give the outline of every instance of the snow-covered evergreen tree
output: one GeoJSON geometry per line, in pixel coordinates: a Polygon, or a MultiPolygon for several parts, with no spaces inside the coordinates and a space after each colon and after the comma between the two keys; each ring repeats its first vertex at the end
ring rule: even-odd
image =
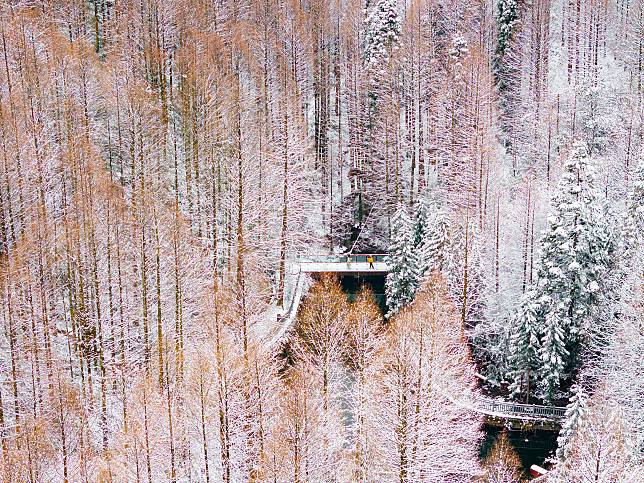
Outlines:
{"type": "MultiPolygon", "coordinates": [[[[497,99],[501,114],[499,123],[501,139],[509,154],[514,155],[521,135],[522,119],[526,113],[522,109],[525,103],[525,95],[522,91],[521,87],[522,63],[519,59],[523,57],[522,46],[524,39],[521,22],[522,4],[519,0],[495,0],[496,20],[496,42],[495,51],[492,57],[492,75],[498,91],[497,99]]],[[[528,154],[524,152],[522,156],[528,154]]]]}
{"type": "Polygon", "coordinates": [[[539,366],[540,335],[539,316],[540,307],[533,290],[524,295],[518,311],[513,319],[510,333],[508,362],[509,368],[510,391],[514,395],[525,393],[529,397],[536,373],[539,366]]]}
{"type": "Polygon", "coordinates": [[[376,0],[367,10],[367,15],[365,20],[366,28],[364,44],[364,53],[365,59],[368,64],[375,64],[388,59],[391,46],[396,42],[400,34],[402,21],[398,11],[396,0],[376,0]]]}
{"type": "Polygon", "coordinates": [[[418,247],[419,265],[419,270],[421,274],[427,275],[434,270],[442,271],[446,268],[450,255],[450,243],[449,226],[446,219],[445,213],[440,209],[435,216],[433,222],[427,231],[425,238],[418,247]]]}
{"type": "Polygon", "coordinates": [[[548,476],[548,482],[567,483],[572,481],[595,482],[634,482],[641,481],[642,471],[644,471],[641,455],[634,454],[635,443],[632,428],[624,418],[620,409],[613,406],[611,402],[594,396],[589,402],[584,415],[570,439],[564,460],[559,462],[548,476]]]}
{"type": "Polygon", "coordinates": [[[578,363],[579,342],[582,326],[597,302],[607,261],[609,240],[606,226],[601,217],[600,207],[595,198],[594,187],[594,171],[589,159],[586,147],[580,143],[575,143],[572,153],[565,164],[561,181],[552,202],[552,211],[548,218],[548,226],[541,242],[541,256],[537,271],[538,283],[536,289],[543,310],[541,344],[540,396],[546,400],[553,400],[562,381],[567,378],[578,363]]]}
{"type": "Polygon", "coordinates": [[[581,384],[575,384],[571,389],[572,394],[566,407],[564,422],[557,439],[557,445],[556,457],[558,461],[564,461],[569,450],[569,444],[574,434],[581,423],[587,410],[587,396],[583,387],[581,384]]]}
{"type": "Polygon", "coordinates": [[[590,320],[598,305],[604,277],[612,249],[608,230],[600,204],[595,198],[594,171],[584,144],[575,142],[571,155],[565,163],[562,178],[552,202],[551,212],[547,220],[548,225],[541,239],[541,253],[537,269],[537,282],[529,298],[524,299],[510,334],[510,356],[514,361],[510,366],[508,377],[512,382],[512,390],[515,394],[521,390],[520,375],[526,373],[530,367],[525,357],[527,344],[526,320],[539,331],[538,396],[547,401],[555,399],[562,382],[569,379],[578,366],[581,340],[589,336],[590,320]]]}
{"type": "Polygon", "coordinates": [[[388,262],[390,271],[386,279],[385,287],[388,310],[387,317],[394,315],[404,306],[412,301],[419,281],[418,260],[414,244],[414,226],[405,206],[401,204],[392,219],[392,231],[388,262]]]}
{"type": "MultiPolygon", "coordinates": [[[[540,388],[544,399],[549,401],[555,398],[555,392],[564,376],[570,353],[566,348],[567,342],[570,332],[567,332],[565,327],[570,325],[560,318],[561,314],[556,311],[549,311],[546,315],[541,342],[540,353],[541,358],[540,377],[540,388]]],[[[558,304],[560,309],[562,304],[558,304]]]]}
{"type": "Polygon", "coordinates": [[[431,227],[429,208],[426,201],[421,197],[416,202],[414,206],[414,245],[418,250],[428,234],[431,227]]]}
{"type": "Polygon", "coordinates": [[[519,10],[516,0],[498,0],[497,5],[497,41],[496,54],[494,60],[495,71],[497,75],[502,67],[503,58],[513,37],[514,32],[516,27],[519,22],[519,10]]]}
{"type": "Polygon", "coordinates": [[[633,180],[628,202],[622,237],[622,249],[625,255],[638,247],[644,239],[644,150],[643,148],[638,165],[633,175],[633,180]]]}

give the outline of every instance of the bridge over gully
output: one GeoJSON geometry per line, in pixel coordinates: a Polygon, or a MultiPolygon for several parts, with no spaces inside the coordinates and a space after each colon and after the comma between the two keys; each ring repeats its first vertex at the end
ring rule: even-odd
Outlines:
{"type": "MultiPolygon", "coordinates": [[[[277,343],[282,339],[294,322],[298,307],[303,298],[304,289],[307,282],[310,278],[323,273],[334,273],[341,277],[352,277],[357,279],[363,277],[385,277],[389,270],[385,254],[356,254],[349,257],[331,255],[303,257],[291,262],[289,271],[294,280],[285,301],[284,311],[279,318],[280,322],[278,330],[271,340],[271,344],[277,343]],[[373,257],[373,266],[368,261],[369,257],[373,257]]],[[[454,404],[469,408],[485,416],[486,423],[495,426],[510,426],[516,429],[525,429],[558,430],[565,413],[565,408],[560,407],[524,404],[479,396],[466,400],[456,401],[446,395],[454,404]]]]}

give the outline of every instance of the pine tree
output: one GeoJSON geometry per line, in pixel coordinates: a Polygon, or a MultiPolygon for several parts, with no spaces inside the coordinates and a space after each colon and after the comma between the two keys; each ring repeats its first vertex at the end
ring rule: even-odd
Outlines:
{"type": "Polygon", "coordinates": [[[629,197],[623,231],[622,246],[623,255],[627,257],[629,253],[636,249],[644,239],[644,150],[643,148],[638,165],[634,173],[634,177],[629,197]]]}
{"type": "Polygon", "coordinates": [[[413,223],[404,205],[400,205],[392,219],[392,234],[388,260],[390,271],[387,277],[385,287],[388,310],[387,317],[394,315],[404,306],[412,301],[417,287],[419,278],[418,267],[418,259],[414,247],[414,236],[413,223]]]}
{"type": "MultiPolygon", "coordinates": [[[[374,130],[378,124],[379,114],[383,100],[386,96],[387,89],[383,87],[387,84],[386,75],[386,66],[389,62],[392,52],[396,47],[401,30],[402,21],[398,12],[396,0],[376,0],[367,5],[366,10],[364,42],[364,57],[366,70],[369,76],[369,83],[367,89],[368,114],[366,138],[366,144],[370,146],[375,143],[371,136],[375,135],[374,130]]],[[[373,155],[378,156],[374,151],[373,155]]]]}
{"type": "Polygon", "coordinates": [[[511,333],[509,341],[509,352],[508,361],[510,369],[509,377],[510,381],[510,390],[512,394],[517,395],[525,391],[526,399],[529,399],[531,386],[534,377],[539,366],[540,335],[539,318],[540,307],[533,290],[524,295],[518,311],[512,322],[511,333]]]}
{"type": "Polygon", "coordinates": [[[414,245],[418,250],[429,233],[431,225],[428,205],[423,198],[419,198],[414,205],[414,245]]]}
{"type": "Polygon", "coordinates": [[[619,408],[615,408],[610,402],[594,396],[588,403],[588,408],[571,437],[565,459],[559,462],[550,474],[549,481],[560,482],[580,481],[587,482],[630,482],[641,481],[643,467],[640,454],[635,453],[635,444],[632,428],[624,418],[619,408]]]}
{"type": "Polygon", "coordinates": [[[437,212],[432,224],[427,231],[425,238],[421,243],[418,249],[419,259],[419,270],[421,274],[428,275],[432,270],[442,271],[447,267],[450,256],[450,241],[449,227],[447,223],[445,213],[441,210],[437,212]]]}
{"type": "Polygon", "coordinates": [[[560,461],[564,460],[569,450],[569,444],[574,434],[581,423],[587,410],[587,396],[581,384],[575,384],[571,389],[572,394],[566,407],[564,423],[557,439],[557,445],[556,458],[560,461]]]}
{"type": "MultiPolygon", "coordinates": [[[[516,27],[519,23],[519,12],[516,0],[499,0],[497,4],[497,29],[498,29],[496,50],[494,60],[494,72],[497,77],[498,82],[503,74],[503,63],[505,55],[513,38],[516,27]]],[[[503,90],[502,85],[499,90],[503,90]]]]}
{"type": "MultiPolygon", "coordinates": [[[[539,388],[538,395],[549,402],[555,398],[562,382],[569,379],[578,366],[581,340],[589,336],[592,325],[589,321],[600,300],[600,296],[611,251],[611,239],[598,202],[595,198],[594,175],[586,147],[580,143],[576,143],[564,167],[564,173],[552,202],[552,209],[547,221],[548,225],[541,242],[541,254],[537,269],[537,283],[528,297],[524,298],[510,333],[510,365],[508,377],[511,382],[511,390],[515,395],[522,390],[521,381],[535,363],[538,370],[539,388]],[[537,346],[540,360],[536,361],[527,355],[537,346]],[[539,330],[539,344],[532,343],[533,330],[539,330]]],[[[532,387],[528,386],[526,396],[529,400],[532,387]]]]}
{"type": "Polygon", "coordinates": [[[541,256],[537,272],[538,282],[536,290],[543,309],[541,344],[540,352],[542,363],[540,379],[541,396],[546,400],[552,400],[561,383],[577,367],[580,336],[586,321],[597,302],[607,261],[608,235],[605,224],[601,219],[599,205],[595,200],[593,168],[584,145],[576,142],[571,156],[565,164],[562,179],[552,203],[553,207],[548,220],[548,226],[541,242],[541,256]]]}
{"type": "Polygon", "coordinates": [[[492,61],[493,73],[499,93],[499,102],[502,110],[508,117],[512,110],[512,105],[513,99],[510,92],[513,82],[513,76],[517,76],[517,72],[515,72],[509,58],[512,45],[518,29],[520,25],[519,10],[516,0],[498,0],[496,20],[497,26],[497,39],[495,53],[492,61]]]}
{"type": "Polygon", "coordinates": [[[566,347],[567,334],[556,312],[552,311],[546,314],[540,349],[541,363],[540,373],[541,371],[540,387],[543,392],[543,398],[550,402],[555,396],[555,391],[563,378],[566,367],[566,363],[570,354],[566,347]]]}
{"type": "Polygon", "coordinates": [[[376,64],[383,61],[387,62],[389,55],[389,48],[396,42],[401,31],[401,19],[397,9],[396,0],[377,0],[368,10],[367,16],[365,20],[366,28],[364,44],[364,55],[367,63],[376,64]]]}

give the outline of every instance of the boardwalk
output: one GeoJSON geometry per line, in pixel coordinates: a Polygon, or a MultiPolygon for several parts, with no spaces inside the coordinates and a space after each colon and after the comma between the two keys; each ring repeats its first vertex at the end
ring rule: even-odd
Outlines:
{"type": "Polygon", "coordinates": [[[348,258],[345,256],[321,256],[305,257],[300,259],[299,264],[303,273],[335,273],[339,275],[354,275],[358,276],[369,275],[383,275],[389,272],[389,267],[385,260],[386,255],[382,254],[374,254],[372,255],[364,254],[352,255],[348,258]],[[370,255],[375,259],[372,268],[367,260],[370,255]]]}
{"type": "Polygon", "coordinates": [[[497,416],[506,417],[514,419],[538,421],[544,420],[555,421],[559,421],[563,419],[565,415],[565,408],[561,407],[534,405],[531,405],[505,401],[502,401],[481,397],[475,399],[474,404],[474,408],[479,412],[491,416],[497,416]]]}

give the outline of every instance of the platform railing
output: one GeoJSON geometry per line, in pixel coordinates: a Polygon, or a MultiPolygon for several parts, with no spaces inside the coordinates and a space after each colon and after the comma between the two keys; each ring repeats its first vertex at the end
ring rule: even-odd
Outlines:
{"type": "MultiPolygon", "coordinates": [[[[347,263],[347,255],[323,255],[302,255],[298,257],[298,261],[302,262],[323,263],[347,263]]],[[[351,263],[366,263],[369,256],[374,257],[374,262],[385,262],[389,254],[375,253],[373,254],[354,254],[350,255],[351,263]]]]}
{"type": "Polygon", "coordinates": [[[534,405],[524,404],[505,401],[501,401],[480,397],[475,399],[474,404],[475,408],[481,412],[499,414],[508,417],[524,418],[562,420],[565,416],[565,408],[561,407],[534,405]]]}

